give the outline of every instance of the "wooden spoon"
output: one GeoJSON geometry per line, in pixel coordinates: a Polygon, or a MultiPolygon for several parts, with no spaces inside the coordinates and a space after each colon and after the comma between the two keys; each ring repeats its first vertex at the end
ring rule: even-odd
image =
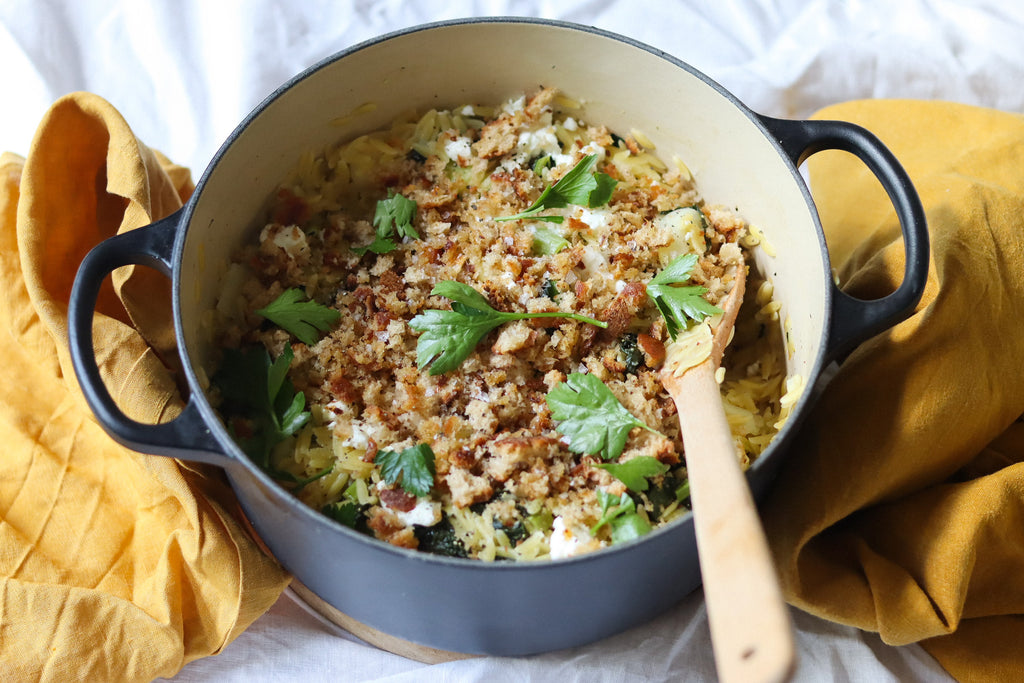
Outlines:
{"type": "Polygon", "coordinates": [[[722,406],[720,390],[715,374],[730,337],[744,293],[746,266],[737,268],[734,286],[721,307],[725,311],[714,331],[711,356],[699,365],[684,369],[673,363],[671,350],[660,373],[662,382],[677,406],[684,446],[705,599],[717,671],[723,682],[787,681],[792,675],[795,663],[795,650],[790,617],[755,505],[739,463],[737,449],[722,406]]]}

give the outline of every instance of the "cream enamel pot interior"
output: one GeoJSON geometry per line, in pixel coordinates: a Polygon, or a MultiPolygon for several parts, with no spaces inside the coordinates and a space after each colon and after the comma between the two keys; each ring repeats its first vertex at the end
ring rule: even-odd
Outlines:
{"type": "Polygon", "coordinates": [[[747,474],[756,498],[766,490],[807,408],[822,369],[856,345],[908,316],[923,292],[928,260],[928,236],[919,200],[898,162],[869,132],[841,122],[776,120],[755,114],[704,75],[676,59],[628,39],[591,28],[554,22],[506,18],[438,23],[399,32],[345,50],[292,79],[254,110],[220,149],[184,208],[166,219],[101,243],[84,260],[74,283],[69,314],[71,349],[78,378],[92,409],[112,438],[137,451],[214,464],[224,469],[252,526],[277,559],[309,589],[349,617],[400,639],[455,652],[515,655],[553,650],[590,642],[636,625],[671,607],[701,583],[691,516],[630,543],[568,560],[515,565],[448,558],[400,549],[352,531],[300,503],[250,461],[235,444],[203,393],[212,357],[205,313],[213,308],[220,278],[234,249],[254,236],[266,200],[302,154],[386,125],[401,111],[472,103],[497,103],[544,83],[585,102],[587,121],[604,123],[613,131],[643,130],[666,160],[676,153],[691,168],[707,201],[729,203],[763,231],[778,255],[757,251],[758,266],[773,280],[782,311],[792,322],[789,371],[807,378],[808,387],[786,427],[747,474]],[[110,271],[127,264],[145,264],[164,272],[172,281],[174,327],[190,395],[182,415],[165,425],[143,425],[125,417],[101,381],[90,336],[98,288],[110,271]],[[870,303],[853,299],[835,288],[816,210],[796,168],[808,154],[833,147],[857,154],[885,185],[901,223],[907,256],[904,280],[895,293],[870,303]]]}

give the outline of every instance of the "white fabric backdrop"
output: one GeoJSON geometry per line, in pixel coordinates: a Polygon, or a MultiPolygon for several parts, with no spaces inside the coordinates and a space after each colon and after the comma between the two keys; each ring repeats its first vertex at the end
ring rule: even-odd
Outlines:
{"type": "MultiPolygon", "coordinates": [[[[120,110],[141,140],[191,168],[197,179],[219,146],[243,117],[284,80],[332,53],[383,33],[429,21],[471,16],[521,15],[574,21],[621,33],[675,55],[711,76],[761,114],[803,118],[826,104],[869,96],[947,99],[1024,113],[1024,2],[939,0],[721,0],[714,3],[691,0],[516,0],[481,2],[462,0],[306,0],[138,1],[129,0],[0,0],[0,91],[8,101],[0,127],[0,150],[25,154],[41,116],[57,97],[77,89],[100,93],[120,110]]],[[[713,680],[714,671],[701,595],[698,591],[664,617],[620,636],[571,651],[518,659],[481,658],[428,667],[370,647],[309,614],[289,593],[222,654],[187,665],[176,681],[404,681],[535,680],[542,681],[713,680]]],[[[797,681],[928,681],[948,678],[920,647],[890,648],[873,635],[825,622],[794,610],[801,661],[797,681]]]]}

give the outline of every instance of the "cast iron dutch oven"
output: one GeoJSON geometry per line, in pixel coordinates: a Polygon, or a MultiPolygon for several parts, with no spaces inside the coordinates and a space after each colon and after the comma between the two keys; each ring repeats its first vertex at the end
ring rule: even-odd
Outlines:
{"type": "Polygon", "coordinates": [[[707,202],[733,205],[765,234],[776,255],[757,249],[757,266],[774,281],[776,296],[792,323],[789,372],[802,374],[809,385],[789,422],[747,475],[756,499],[767,489],[805,412],[822,369],[863,341],[907,317],[922,295],[928,262],[928,238],[921,203],[899,163],[875,137],[859,127],[839,122],[778,120],[753,113],[728,92],[689,65],[635,41],[597,29],[550,21],[501,18],[436,23],[394,33],[338,53],[290,80],[255,109],[222,145],[184,208],[166,219],[102,242],[82,262],[71,297],[70,340],[75,369],[91,408],[113,439],[138,451],[222,466],[252,526],[282,565],[319,597],[356,621],[414,643],[457,652],[516,655],[554,650],[590,642],[644,622],[671,607],[701,583],[691,516],[624,545],[571,559],[527,564],[489,563],[443,557],[396,548],[350,530],[300,503],[242,454],[204,394],[212,356],[203,314],[214,307],[219,281],[234,249],[253,238],[265,202],[302,154],[386,125],[402,111],[473,103],[497,103],[548,84],[585,103],[586,119],[615,131],[643,130],[666,160],[677,154],[692,170],[707,202]],[[144,425],[122,414],[100,379],[91,338],[91,324],[100,283],[113,269],[130,264],[148,264],[172,279],[174,328],[190,395],[181,416],[166,424],[144,425]],[[859,156],[886,188],[902,227],[907,262],[903,281],[895,293],[875,301],[855,300],[835,287],[818,216],[797,167],[807,156],[823,149],[843,149],[859,156]]]}

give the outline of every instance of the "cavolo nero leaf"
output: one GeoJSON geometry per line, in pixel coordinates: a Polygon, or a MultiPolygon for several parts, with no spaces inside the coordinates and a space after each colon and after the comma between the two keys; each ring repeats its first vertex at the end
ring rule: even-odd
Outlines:
{"type": "Polygon", "coordinates": [[[459,366],[472,352],[481,339],[489,332],[504,323],[509,321],[532,318],[558,317],[567,318],[603,327],[607,324],[579,314],[559,311],[539,312],[502,312],[494,309],[482,294],[468,285],[453,281],[440,281],[430,293],[435,296],[442,296],[451,300],[451,310],[428,309],[413,318],[409,324],[411,328],[421,333],[417,341],[417,366],[421,370],[429,366],[429,374],[433,375],[445,373],[459,366]]]}
{"type": "Polygon", "coordinates": [[[340,317],[340,312],[316,302],[307,300],[300,289],[292,288],[283,292],[271,303],[255,312],[296,337],[305,344],[312,345],[318,341],[321,333],[326,332],[340,317]]]}
{"type": "Polygon", "coordinates": [[[721,309],[708,302],[703,296],[708,291],[706,287],[683,284],[690,280],[690,275],[699,258],[693,254],[686,254],[676,259],[649,282],[646,289],[647,295],[654,303],[665,319],[667,330],[674,341],[679,332],[687,328],[689,320],[700,323],[707,318],[722,313],[721,309]]]}
{"type": "Polygon", "coordinates": [[[330,503],[324,506],[321,510],[322,514],[342,524],[351,528],[355,528],[359,520],[361,513],[360,505],[354,501],[345,499],[334,503],[330,503]]]}
{"type": "Polygon", "coordinates": [[[564,382],[558,384],[548,393],[546,399],[551,411],[552,418],[559,421],[556,430],[570,438],[569,449],[575,453],[599,454],[604,461],[614,460],[622,453],[630,431],[636,426],[654,432],[654,431],[622,406],[608,387],[595,375],[583,373],[570,373],[564,382]]]}

